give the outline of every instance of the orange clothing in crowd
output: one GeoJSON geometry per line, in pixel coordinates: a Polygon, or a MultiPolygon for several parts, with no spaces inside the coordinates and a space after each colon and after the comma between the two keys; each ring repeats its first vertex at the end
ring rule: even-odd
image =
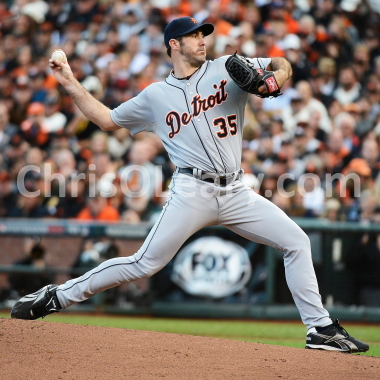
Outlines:
{"type": "Polygon", "coordinates": [[[58,82],[53,75],[47,75],[45,80],[44,87],[47,89],[54,89],[58,86],[58,82]]]}
{"type": "Polygon", "coordinates": [[[231,29],[232,29],[233,25],[229,22],[225,20],[221,19],[218,19],[218,20],[214,22],[215,31],[216,35],[224,35],[228,36],[231,29]]]}
{"type": "Polygon", "coordinates": [[[142,91],[151,84],[157,81],[154,79],[150,79],[142,77],[138,80],[138,84],[137,86],[140,92],[141,91],[142,91]]]}
{"type": "Polygon", "coordinates": [[[291,34],[297,34],[299,31],[299,22],[292,18],[292,17],[290,13],[286,13],[284,16],[284,20],[287,26],[287,32],[291,34]]]}
{"type": "Polygon", "coordinates": [[[26,120],[21,123],[21,129],[24,135],[28,142],[31,142],[36,145],[40,147],[41,147],[48,143],[49,139],[49,134],[44,124],[40,125],[36,125],[30,120],[26,120]]]}
{"type": "Polygon", "coordinates": [[[272,58],[277,57],[285,57],[285,53],[284,52],[280,47],[275,44],[270,48],[268,50],[268,54],[267,52],[268,57],[272,58]]]}
{"type": "Polygon", "coordinates": [[[84,208],[78,215],[76,219],[81,220],[85,220],[92,221],[90,220],[107,221],[119,221],[120,217],[119,213],[116,208],[110,205],[106,205],[95,218],[90,211],[88,207],[84,208]]]}
{"type": "Polygon", "coordinates": [[[348,148],[344,146],[340,149],[340,151],[336,153],[331,152],[331,156],[333,165],[333,167],[337,166],[342,162],[344,158],[348,156],[350,152],[348,148]]]}

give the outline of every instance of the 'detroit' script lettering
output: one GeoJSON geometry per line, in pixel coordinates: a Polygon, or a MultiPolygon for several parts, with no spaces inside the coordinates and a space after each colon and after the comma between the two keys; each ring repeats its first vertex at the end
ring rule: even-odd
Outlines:
{"type": "Polygon", "coordinates": [[[182,115],[175,111],[170,111],[166,116],[166,123],[171,130],[168,135],[170,139],[180,132],[182,125],[188,125],[193,118],[198,116],[202,112],[207,112],[208,110],[213,108],[217,105],[219,105],[226,101],[228,94],[225,89],[227,82],[226,80],[221,80],[219,86],[216,84],[212,85],[214,89],[218,89],[214,95],[209,95],[207,98],[201,99],[199,95],[195,95],[192,99],[191,103],[192,109],[192,113],[190,114],[186,112],[182,113],[182,115]]]}

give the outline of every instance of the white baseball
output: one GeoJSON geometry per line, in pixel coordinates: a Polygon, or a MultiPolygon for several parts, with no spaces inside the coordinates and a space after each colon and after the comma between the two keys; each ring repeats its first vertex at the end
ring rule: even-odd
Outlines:
{"type": "Polygon", "coordinates": [[[51,59],[54,60],[65,63],[67,63],[67,59],[66,55],[63,50],[57,50],[52,53],[51,59]]]}

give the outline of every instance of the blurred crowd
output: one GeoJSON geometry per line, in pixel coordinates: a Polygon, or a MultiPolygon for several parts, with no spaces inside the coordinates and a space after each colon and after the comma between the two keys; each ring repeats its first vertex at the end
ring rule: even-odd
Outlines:
{"type": "Polygon", "coordinates": [[[236,52],[249,57],[285,57],[291,62],[294,74],[283,89],[283,95],[275,99],[262,99],[252,95],[247,106],[244,124],[242,168],[245,172],[245,181],[291,216],[321,218],[336,221],[380,222],[380,151],[380,5],[379,1],[333,0],[210,0],[154,0],[146,1],[48,0],[44,1],[0,0],[0,217],[47,217],[134,222],[154,220],[166,199],[159,192],[166,190],[174,169],[159,139],[154,134],[140,133],[132,140],[126,129],[105,133],[85,118],[53,76],[47,62],[55,49],[63,48],[75,76],[91,94],[112,109],[136,95],[153,82],[164,80],[173,68],[163,43],[163,29],[173,18],[190,15],[200,22],[212,22],[216,31],[207,38],[208,59],[213,59],[236,52]],[[17,185],[17,176],[28,164],[34,167],[25,174],[25,189],[29,192],[40,191],[39,197],[24,196],[17,185]],[[287,173],[291,175],[283,181],[286,191],[295,193],[290,198],[277,190],[278,178],[287,173]],[[327,184],[326,175],[357,175],[343,184],[339,179],[327,184]],[[138,192],[147,177],[150,184],[145,192],[138,192]],[[314,176],[302,181],[304,173],[314,176]],[[84,180],[75,182],[73,174],[84,180]],[[91,184],[96,184],[91,197],[91,184]],[[327,195],[327,185],[333,190],[327,195]],[[361,194],[354,193],[358,185],[361,194]]]}

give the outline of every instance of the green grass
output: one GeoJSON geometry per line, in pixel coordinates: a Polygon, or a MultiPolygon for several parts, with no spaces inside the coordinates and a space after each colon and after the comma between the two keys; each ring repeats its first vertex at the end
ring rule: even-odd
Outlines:
{"type": "MultiPolygon", "coordinates": [[[[74,315],[67,313],[49,315],[45,320],[51,322],[59,322],[66,323],[131,329],[203,336],[262,343],[293,347],[303,348],[305,343],[305,337],[306,329],[301,323],[285,322],[237,321],[213,320],[173,319],[118,316],[74,315]]],[[[370,325],[344,324],[344,327],[348,330],[350,334],[370,344],[370,350],[363,355],[380,357],[380,330],[378,325],[370,325]]],[[[10,314],[0,313],[0,317],[4,317],[8,318],[10,314]]]]}

